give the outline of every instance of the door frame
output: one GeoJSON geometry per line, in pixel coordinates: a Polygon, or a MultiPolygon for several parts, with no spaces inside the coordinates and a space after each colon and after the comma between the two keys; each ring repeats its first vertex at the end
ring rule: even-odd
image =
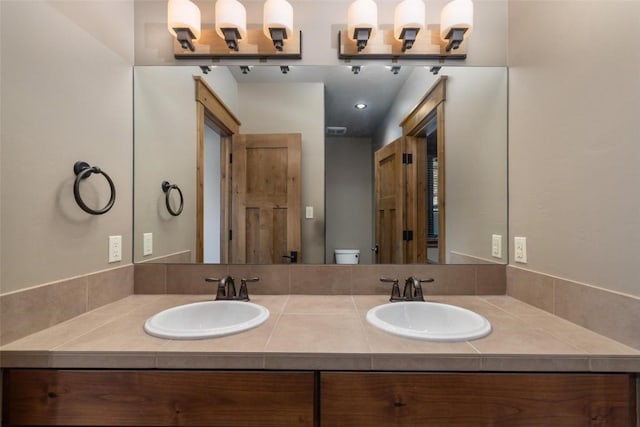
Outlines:
{"type": "Polygon", "coordinates": [[[419,146],[418,138],[414,138],[425,132],[427,124],[435,115],[437,123],[438,182],[438,209],[439,213],[438,224],[439,239],[438,237],[439,263],[446,263],[446,208],[445,185],[445,143],[444,120],[444,102],[446,98],[446,86],[447,76],[440,76],[429,89],[418,104],[401,122],[402,132],[406,142],[405,151],[413,155],[415,160],[412,164],[408,165],[406,182],[407,190],[407,202],[405,218],[406,222],[405,227],[410,230],[416,230],[415,240],[405,246],[405,262],[412,263],[426,263],[426,251],[419,249],[427,246],[427,234],[418,232],[423,229],[418,220],[420,216],[417,211],[424,205],[424,195],[420,194],[421,185],[418,176],[418,164],[424,156],[419,146]]]}
{"type": "Polygon", "coordinates": [[[231,163],[230,158],[232,137],[239,133],[241,123],[216,94],[206,81],[201,76],[194,76],[197,125],[196,158],[196,263],[202,263],[204,258],[204,162],[205,126],[209,126],[219,133],[221,137],[221,207],[221,263],[227,263],[229,254],[229,240],[223,237],[230,231],[231,211],[231,163]]]}

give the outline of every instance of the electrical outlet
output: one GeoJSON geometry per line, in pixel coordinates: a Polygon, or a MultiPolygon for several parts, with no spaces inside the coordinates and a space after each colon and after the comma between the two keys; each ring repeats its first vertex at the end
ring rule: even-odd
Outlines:
{"type": "Polygon", "coordinates": [[[314,211],[313,206],[307,206],[306,209],[306,214],[305,218],[308,219],[313,219],[314,217],[314,211]]]}
{"type": "Polygon", "coordinates": [[[118,262],[122,260],[122,236],[119,235],[115,236],[109,236],[109,251],[108,262],[111,263],[118,262]]]}
{"type": "Polygon", "coordinates": [[[492,246],[491,255],[496,258],[502,258],[502,237],[501,235],[493,234],[492,237],[492,246]]]}
{"type": "Polygon", "coordinates": [[[144,233],[143,236],[143,256],[145,256],[152,255],[153,251],[153,246],[152,233],[144,233]]]}
{"type": "Polygon", "coordinates": [[[526,241],[526,237],[514,237],[514,258],[515,262],[523,263],[527,263],[527,254],[526,241]]]}

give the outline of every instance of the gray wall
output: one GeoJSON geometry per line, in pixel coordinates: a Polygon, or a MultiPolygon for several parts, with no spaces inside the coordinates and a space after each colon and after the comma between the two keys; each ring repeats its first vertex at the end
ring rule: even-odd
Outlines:
{"type": "Polygon", "coordinates": [[[185,251],[191,251],[191,260],[195,262],[196,210],[196,134],[197,122],[194,75],[203,77],[233,113],[237,111],[237,84],[226,67],[217,67],[204,76],[197,67],[168,67],[135,67],[135,74],[135,177],[134,258],[136,262],[163,257],[185,251]],[[161,189],[161,183],[164,179],[176,184],[182,189],[185,202],[182,214],[176,217],[170,215],[165,206],[165,196],[161,189]],[[153,255],[143,258],[143,233],[153,233],[153,255]]]}
{"type": "MultiPolygon", "coordinates": [[[[0,2],[1,108],[1,231],[0,245],[2,262],[0,292],[5,293],[56,280],[71,277],[131,263],[132,185],[132,148],[133,118],[132,113],[133,3],[129,1],[4,1],[0,2]],[[73,165],[78,159],[103,168],[112,178],[117,188],[116,202],[112,210],[102,216],[92,216],[80,210],[73,198],[73,165]],[[108,235],[122,235],[122,263],[108,264],[108,235]]],[[[87,203],[96,207],[103,207],[108,199],[108,188],[101,177],[93,176],[81,186],[87,203]]]]}
{"type": "Polygon", "coordinates": [[[637,187],[640,182],[640,120],[640,1],[509,1],[510,127],[510,176],[510,236],[527,236],[528,264],[513,264],[537,271],[633,295],[640,296],[640,192],[637,187]]]}
{"type": "MultiPolygon", "coordinates": [[[[484,261],[507,263],[507,251],[507,95],[508,73],[505,67],[444,67],[439,74],[448,77],[446,85],[447,97],[444,107],[445,124],[444,128],[445,148],[446,240],[447,262],[453,263],[460,262],[460,256],[468,262],[480,262],[484,261]],[[503,258],[491,257],[491,234],[501,235],[503,239],[503,258]]],[[[427,68],[417,67],[407,79],[390,109],[389,113],[375,135],[374,144],[376,148],[384,146],[402,135],[401,122],[415,107],[437,79],[427,68]]]]}
{"type": "Polygon", "coordinates": [[[372,264],[373,230],[373,157],[372,142],[370,138],[358,138],[332,137],[325,140],[325,155],[326,169],[325,175],[326,197],[326,263],[335,263],[334,249],[360,249],[360,264],[372,264]]]}

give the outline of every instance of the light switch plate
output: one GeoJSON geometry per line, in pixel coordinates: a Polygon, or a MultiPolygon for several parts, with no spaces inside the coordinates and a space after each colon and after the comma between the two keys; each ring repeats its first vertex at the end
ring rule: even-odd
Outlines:
{"type": "Polygon", "coordinates": [[[502,258],[502,237],[501,235],[493,234],[492,237],[492,248],[491,253],[493,257],[498,258],[502,258]]]}
{"type": "Polygon", "coordinates": [[[143,256],[147,256],[152,255],[153,251],[153,246],[152,233],[144,233],[143,236],[143,256]]]}
{"type": "Polygon", "coordinates": [[[108,262],[111,263],[118,262],[122,260],[122,236],[118,235],[114,236],[109,236],[109,251],[108,262]]]}
{"type": "Polygon", "coordinates": [[[514,258],[515,262],[523,263],[527,263],[527,256],[526,237],[514,237],[514,258]]]}
{"type": "Polygon", "coordinates": [[[314,217],[313,206],[307,206],[306,209],[306,213],[305,218],[308,219],[313,219],[314,217]]]}

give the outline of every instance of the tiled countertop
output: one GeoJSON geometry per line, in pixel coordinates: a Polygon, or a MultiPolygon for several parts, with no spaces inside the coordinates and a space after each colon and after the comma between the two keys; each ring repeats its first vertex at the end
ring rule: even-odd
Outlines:
{"type": "Polygon", "coordinates": [[[388,300],[384,295],[339,295],[325,296],[291,295],[252,295],[252,301],[267,307],[272,315],[265,324],[243,333],[219,338],[188,341],[164,340],[147,335],[141,326],[148,317],[168,307],[209,299],[201,295],[133,295],[1,347],[0,362],[2,367],[209,369],[323,369],[354,370],[481,371],[640,372],[640,351],[631,348],[507,296],[431,296],[428,300],[456,305],[478,312],[490,320],[494,331],[486,337],[473,341],[454,343],[440,343],[412,340],[394,336],[378,330],[367,323],[365,317],[367,310],[388,300]]]}

